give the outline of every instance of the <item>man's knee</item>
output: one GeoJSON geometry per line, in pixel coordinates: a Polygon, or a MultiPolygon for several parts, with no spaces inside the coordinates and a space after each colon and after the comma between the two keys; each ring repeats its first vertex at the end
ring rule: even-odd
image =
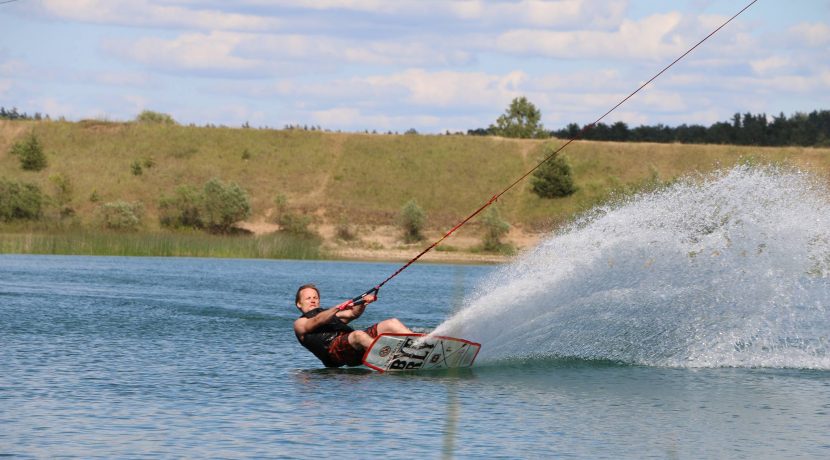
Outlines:
{"type": "Polygon", "coordinates": [[[374,339],[370,335],[363,331],[354,331],[349,334],[348,339],[349,343],[353,348],[361,350],[369,347],[374,339]]]}
{"type": "Polygon", "coordinates": [[[410,333],[411,331],[400,321],[396,318],[391,318],[380,322],[378,325],[378,333],[410,333]]]}

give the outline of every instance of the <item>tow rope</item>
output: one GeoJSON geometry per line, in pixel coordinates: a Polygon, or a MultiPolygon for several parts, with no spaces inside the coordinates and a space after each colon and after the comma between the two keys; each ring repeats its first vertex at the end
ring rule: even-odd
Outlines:
{"type": "Polygon", "coordinates": [[[736,18],[759,0],[753,0],[748,4],[661,70],[602,115],[593,122],[585,126],[565,143],[500,192],[496,194],[480,207],[452,228],[439,239],[427,247],[379,284],[340,306],[347,308],[365,303],[364,297],[371,294],[377,296],[379,289],[447,238],[458,229],[495,202],[504,194],[526,178],[545,163],[552,159],[573,142],[582,138],[585,133],[651,83],[736,18]]]}

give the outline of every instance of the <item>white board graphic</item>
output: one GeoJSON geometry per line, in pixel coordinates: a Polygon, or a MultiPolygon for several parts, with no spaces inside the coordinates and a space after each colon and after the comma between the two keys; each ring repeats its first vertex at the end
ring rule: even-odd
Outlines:
{"type": "Polygon", "coordinates": [[[471,367],[480,349],[481,344],[462,339],[440,336],[431,336],[414,334],[380,334],[365,353],[363,359],[364,365],[381,372],[392,371],[412,371],[434,369],[446,369],[464,367],[471,367]]]}

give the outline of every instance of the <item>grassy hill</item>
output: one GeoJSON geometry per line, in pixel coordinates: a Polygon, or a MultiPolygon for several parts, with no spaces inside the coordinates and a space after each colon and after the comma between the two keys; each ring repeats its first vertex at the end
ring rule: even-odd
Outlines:
{"type": "MultiPolygon", "coordinates": [[[[463,136],[379,135],[169,125],[144,123],[27,121],[0,121],[0,178],[37,184],[48,195],[53,188],[50,177],[59,173],[70,180],[73,189],[74,229],[94,229],[96,212],[102,203],[120,200],[143,203],[145,211],[141,233],[163,233],[158,220],[158,201],[183,183],[200,187],[211,178],[237,183],[249,193],[252,209],[251,222],[271,222],[275,212],[275,197],[285,196],[288,210],[312,216],[315,229],[350,221],[358,230],[379,227],[393,228],[402,205],[414,198],[427,214],[427,226],[435,233],[446,230],[539,162],[545,144],[561,145],[562,140],[524,140],[463,136]],[[48,168],[37,172],[22,171],[18,158],[8,153],[12,145],[34,131],[48,156],[48,168]],[[134,164],[141,164],[141,175],[134,174],[134,164]]],[[[697,171],[707,171],[745,161],[789,163],[825,175],[830,171],[830,149],[741,147],[737,146],[576,142],[562,152],[572,166],[578,192],[567,198],[543,201],[530,191],[530,180],[524,181],[498,201],[501,216],[519,230],[532,233],[549,230],[608,198],[615,191],[634,190],[653,179],[668,180],[697,171]]],[[[2,233],[35,232],[56,227],[44,223],[0,226],[2,233]]],[[[477,231],[474,224],[463,232],[474,237],[477,231]]]]}

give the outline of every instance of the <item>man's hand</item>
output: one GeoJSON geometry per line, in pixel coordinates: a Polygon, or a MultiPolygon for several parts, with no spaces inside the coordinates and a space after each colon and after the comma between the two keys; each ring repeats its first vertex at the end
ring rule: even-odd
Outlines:
{"type": "Polygon", "coordinates": [[[374,294],[367,294],[362,297],[362,298],[365,304],[368,304],[373,302],[377,300],[377,296],[374,294]]]}

